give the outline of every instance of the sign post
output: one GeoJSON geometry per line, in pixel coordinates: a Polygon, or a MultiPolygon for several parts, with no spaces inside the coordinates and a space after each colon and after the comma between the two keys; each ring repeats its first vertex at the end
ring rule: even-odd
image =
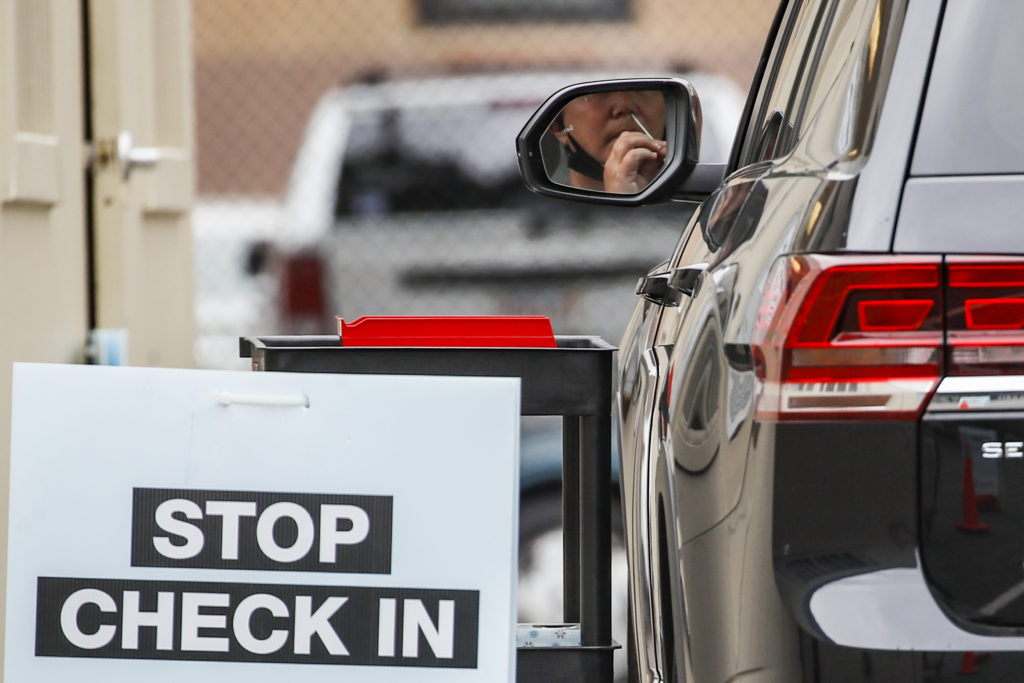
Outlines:
{"type": "Polygon", "coordinates": [[[519,379],[500,378],[220,372],[21,364],[15,366],[4,680],[85,682],[219,680],[237,675],[255,683],[285,680],[379,682],[514,681],[514,622],[518,489],[519,379]]]}

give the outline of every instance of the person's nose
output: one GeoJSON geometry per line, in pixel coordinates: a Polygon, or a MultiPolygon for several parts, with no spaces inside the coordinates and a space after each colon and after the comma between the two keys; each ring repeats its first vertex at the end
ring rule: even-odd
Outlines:
{"type": "Polygon", "coordinates": [[[632,97],[630,97],[630,93],[625,91],[612,92],[609,101],[609,113],[612,118],[626,116],[634,109],[632,97]]]}

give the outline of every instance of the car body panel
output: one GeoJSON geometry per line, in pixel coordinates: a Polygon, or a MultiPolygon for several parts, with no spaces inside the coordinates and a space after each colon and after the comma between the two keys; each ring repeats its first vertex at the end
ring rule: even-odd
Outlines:
{"type": "Polygon", "coordinates": [[[1016,253],[1020,251],[1021,217],[1024,213],[1024,175],[988,175],[924,178],[910,178],[906,183],[894,245],[895,251],[934,253],[980,254],[1016,253]]]}
{"type": "MultiPolygon", "coordinates": [[[[646,681],[661,674],[658,665],[662,654],[657,648],[667,641],[663,637],[651,638],[646,634],[660,633],[662,600],[656,600],[655,591],[660,586],[655,572],[661,569],[652,559],[649,549],[655,542],[651,535],[660,531],[652,521],[658,519],[658,510],[652,507],[651,486],[650,430],[658,372],[658,362],[651,350],[661,309],[649,302],[640,299],[627,325],[620,351],[620,373],[615,414],[621,444],[620,493],[622,499],[624,532],[627,539],[627,563],[629,567],[628,594],[633,627],[629,646],[646,681]]],[[[668,264],[662,264],[653,270],[659,272],[668,264]]]]}

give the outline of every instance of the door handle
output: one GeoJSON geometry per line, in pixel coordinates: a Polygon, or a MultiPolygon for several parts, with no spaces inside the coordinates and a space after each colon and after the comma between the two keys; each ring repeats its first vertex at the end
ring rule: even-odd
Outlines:
{"type": "Polygon", "coordinates": [[[692,296],[698,285],[700,276],[708,267],[708,263],[700,263],[648,275],[639,279],[635,293],[647,300],[660,305],[674,307],[680,305],[683,296],[692,296]]]}
{"type": "Polygon", "coordinates": [[[162,156],[161,149],[157,147],[134,147],[132,134],[128,131],[123,131],[118,134],[117,143],[118,159],[123,170],[123,178],[127,180],[132,170],[137,167],[153,167],[160,161],[162,156]]]}

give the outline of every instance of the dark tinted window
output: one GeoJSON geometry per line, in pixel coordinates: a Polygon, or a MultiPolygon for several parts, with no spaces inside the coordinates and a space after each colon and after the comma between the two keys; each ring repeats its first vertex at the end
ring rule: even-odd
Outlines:
{"type": "Polygon", "coordinates": [[[1002,0],[972,0],[968,2],[947,3],[930,79],[913,165],[914,175],[944,175],[1024,172],[1024,136],[1021,131],[1024,120],[1024,79],[1020,72],[1024,56],[1024,2],[1002,0]]]}
{"type": "Polygon", "coordinates": [[[520,205],[531,196],[518,174],[508,177],[490,178],[486,182],[469,176],[455,163],[449,160],[419,158],[396,151],[390,151],[369,158],[348,161],[343,166],[335,211],[337,217],[356,215],[376,215],[407,212],[444,211],[503,208],[520,205]]]}
{"type": "Polygon", "coordinates": [[[400,110],[378,110],[354,113],[348,134],[336,198],[335,216],[376,215],[409,212],[473,210],[522,206],[535,198],[521,181],[511,140],[529,111],[506,111],[468,104],[464,107],[442,107],[400,110]]]}

